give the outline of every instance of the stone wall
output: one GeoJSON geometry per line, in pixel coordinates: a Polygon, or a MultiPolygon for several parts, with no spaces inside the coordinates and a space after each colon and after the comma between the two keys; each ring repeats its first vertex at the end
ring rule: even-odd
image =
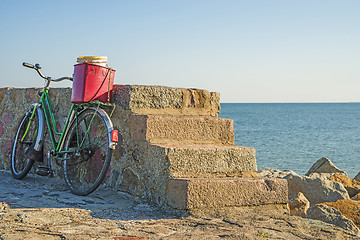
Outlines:
{"type": "MultiPolygon", "coordinates": [[[[247,181],[238,180],[239,178],[256,176],[256,170],[255,149],[241,146],[234,145],[233,120],[217,118],[220,108],[220,97],[219,93],[196,89],[175,88],[159,86],[114,85],[112,101],[117,105],[112,118],[114,125],[120,132],[119,143],[114,152],[111,164],[111,174],[106,183],[112,188],[142,197],[163,206],[169,206],[176,209],[198,208],[207,204],[214,206],[214,202],[220,201],[217,196],[226,195],[230,189],[237,189],[239,193],[244,187],[253,186],[246,195],[231,194],[231,198],[238,198],[233,201],[229,200],[224,207],[243,205],[257,205],[262,204],[287,203],[287,187],[281,180],[265,181],[251,179],[247,181]],[[198,191],[209,193],[205,196],[189,197],[195,196],[194,189],[203,189],[205,185],[209,191],[198,191]],[[255,201],[251,204],[250,197],[263,199],[255,201]],[[266,202],[266,195],[273,196],[266,202]],[[211,189],[216,192],[216,197],[214,194],[211,189]],[[180,205],[177,200],[181,201],[180,205]]],[[[11,147],[18,122],[26,109],[39,99],[36,88],[25,89],[3,88],[0,92],[0,168],[9,169],[9,163],[11,147]]],[[[50,101],[56,117],[59,121],[58,128],[62,129],[70,106],[71,88],[55,88],[50,90],[50,101]]],[[[50,158],[57,177],[63,177],[61,166],[56,165],[55,160],[50,158]]],[[[47,158],[46,152],[50,150],[50,140],[48,136],[45,140],[44,162],[47,158]]]]}

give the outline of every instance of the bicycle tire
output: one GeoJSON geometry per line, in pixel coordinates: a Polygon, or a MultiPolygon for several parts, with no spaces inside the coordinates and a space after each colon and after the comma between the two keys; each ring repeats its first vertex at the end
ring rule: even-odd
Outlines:
{"type": "Polygon", "coordinates": [[[69,153],[65,154],[64,167],[64,172],[65,180],[71,192],[77,195],[85,196],[91,193],[97,189],[104,180],[109,171],[112,154],[112,150],[109,146],[111,139],[108,131],[112,129],[112,124],[110,119],[104,110],[88,108],[80,113],[72,122],[66,137],[64,146],[66,150],[74,150],[74,153],[69,153]],[[79,147],[82,141],[83,145],[79,147]]]}
{"type": "Polygon", "coordinates": [[[14,141],[11,153],[11,168],[12,176],[16,179],[21,179],[25,177],[29,172],[35,161],[30,159],[25,156],[27,151],[30,147],[34,146],[38,133],[39,135],[39,130],[40,122],[38,113],[37,109],[35,112],[32,120],[28,126],[32,114],[34,110],[32,108],[24,115],[19,124],[14,138],[14,141]],[[27,127],[28,130],[24,138],[24,132],[25,134],[27,127]]]}

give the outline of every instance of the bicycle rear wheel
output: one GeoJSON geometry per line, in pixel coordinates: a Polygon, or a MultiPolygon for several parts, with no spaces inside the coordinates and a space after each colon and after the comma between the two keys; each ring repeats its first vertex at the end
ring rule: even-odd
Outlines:
{"type": "Polygon", "coordinates": [[[73,151],[73,152],[65,154],[64,169],[64,173],[66,182],[69,187],[71,192],[77,195],[87,195],[96,190],[110,172],[109,167],[113,150],[110,147],[110,141],[109,130],[113,128],[110,119],[102,109],[93,109],[89,108],[80,113],[70,126],[68,133],[65,140],[65,151],[73,151]]]}
{"type": "Polygon", "coordinates": [[[29,172],[35,160],[30,159],[26,156],[28,151],[32,149],[35,144],[36,139],[39,132],[39,125],[40,125],[38,113],[36,109],[31,120],[31,117],[34,109],[30,109],[24,116],[20,122],[15,136],[11,154],[11,168],[12,176],[16,179],[21,179],[25,177],[29,172]]]}

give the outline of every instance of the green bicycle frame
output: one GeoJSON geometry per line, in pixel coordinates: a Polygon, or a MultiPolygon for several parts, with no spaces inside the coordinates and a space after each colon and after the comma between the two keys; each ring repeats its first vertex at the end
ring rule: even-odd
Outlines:
{"type": "Polygon", "coordinates": [[[74,117],[78,115],[77,114],[78,109],[76,105],[72,104],[65,124],[63,130],[61,131],[58,130],[55,119],[50,102],[49,95],[49,89],[45,88],[43,94],[41,95],[40,102],[44,111],[45,118],[48,128],[53,148],[56,154],[57,153],[65,153],[70,151],[60,151],[66,134],[70,123],[74,117]],[[60,139],[58,143],[56,143],[55,136],[56,135],[60,135],[60,139]]]}
{"type": "MultiPolygon", "coordinates": [[[[36,110],[37,106],[35,105],[32,113],[30,117],[30,120],[24,133],[21,139],[21,141],[25,141],[24,140],[30,128],[31,122],[34,117],[36,110]]],[[[37,130],[36,128],[35,137],[37,134],[37,130]]],[[[33,140],[35,140],[34,138],[33,140]]]]}

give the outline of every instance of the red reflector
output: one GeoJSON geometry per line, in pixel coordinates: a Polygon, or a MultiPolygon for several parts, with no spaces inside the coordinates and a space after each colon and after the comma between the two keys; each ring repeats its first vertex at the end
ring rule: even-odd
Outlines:
{"type": "Polygon", "coordinates": [[[118,130],[112,130],[111,133],[111,141],[114,142],[118,142],[118,130]]]}

